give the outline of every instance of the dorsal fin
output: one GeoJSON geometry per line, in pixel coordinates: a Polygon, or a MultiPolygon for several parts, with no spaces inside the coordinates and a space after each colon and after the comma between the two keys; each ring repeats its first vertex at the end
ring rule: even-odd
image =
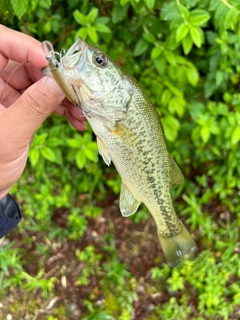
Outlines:
{"type": "Polygon", "coordinates": [[[171,161],[172,173],[172,184],[180,184],[184,182],[184,177],[180,169],[170,154],[171,161]]]}

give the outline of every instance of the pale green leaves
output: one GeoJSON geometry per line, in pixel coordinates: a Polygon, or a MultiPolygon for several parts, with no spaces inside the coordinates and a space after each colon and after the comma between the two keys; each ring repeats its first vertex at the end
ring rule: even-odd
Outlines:
{"type": "Polygon", "coordinates": [[[205,144],[208,142],[211,136],[216,136],[220,134],[220,126],[217,120],[217,119],[216,115],[220,115],[225,112],[225,108],[220,104],[218,105],[213,103],[209,103],[205,105],[204,103],[196,103],[198,102],[193,103],[189,102],[188,106],[192,118],[197,125],[196,126],[192,131],[191,137],[192,136],[192,141],[201,140],[205,144]],[[215,116],[212,115],[214,114],[215,116]]]}
{"type": "Polygon", "coordinates": [[[230,114],[228,114],[229,128],[229,134],[231,134],[231,144],[234,145],[238,144],[240,141],[240,112],[237,111],[237,112],[230,114]]]}
{"type": "Polygon", "coordinates": [[[133,54],[134,56],[138,56],[142,54],[147,50],[149,45],[147,41],[145,39],[141,38],[137,43],[134,50],[133,54]]]}
{"type": "Polygon", "coordinates": [[[189,61],[185,58],[179,55],[174,54],[171,50],[167,50],[162,46],[158,46],[160,47],[154,47],[151,52],[151,58],[154,59],[154,63],[156,67],[160,74],[162,73],[161,68],[159,71],[158,66],[158,61],[162,56],[161,63],[162,64],[163,64],[163,60],[168,62],[169,66],[168,68],[168,72],[173,81],[177,80],[181,82],[183,86],[184,84],[185,86],[186,82],[190,83],[193,87],[197,85],[199,80],[199,75],[198,71],[194,65],[189,61]]]}
{"type": "Polygon", "coordinates": [[[27,10],[28,6],[28,0],[11,0],[11,4],[15,13],[19,19],[22,17],[27,10]]]}
{"type": "Polygon", "coordinates": [[[148,9],[151,9],[149,10],[153,9],[155,2],[155,0],[144,0],[144,2],[148,9]]]}
{"type": "Polygon", "coordinates": [[[178,132],[180,129],[180,122],[174,117],[170,115],[167,116],[163,117],[162,116],[161,121],[164,129],[164,133],[165,135],[167,140],[172,142],[176,140],[178,133],[178,132]]]}
{"type": "Polygon", "coordinates": [[[93,8],[88,14],[86,17],[87,23],[92,24],[95,20],[96,19],[98,14],[98,10],[97,8],[93,8]]]}
{"type": "MultiPolygon", "coordinates": [[[[33,8],[37,6],[37,0],[32,0],[31,2],[28,0],[10,0],[9,3],[10,1],[14,14],[18,17],[16,18],[21,19],[26,12],[28,12],[29,7],[33,8]]],[[[52,0],[41,0],[41,2],[40,6],[46,9],[50,9],[49,8],[52,4],[52,0]]]]}
{"type": "Polygon", "coordinates": [[[185,38],[189,32],[189,25],[183,22],[183,23],[180,24],[176,31],[176,41],[178,42],[185,38]]]}
{"type": "Polygon", "coordinates": [[[240,140],[240,126],[236,127],[233,131],[231,139],[232,144],[237,144],[240,140]]]}
{"type": "Polygon", "coordinates": [[[167,81],[165,81],[164,84],[165,88],[162,93],[161,98],[161,104],[163,107],[167,107],[171,114],[178,114],[179,118],[183,116],[186,105],[186,101],[185,101],[183,93],[177,88],[167,81]]]}
{"type": "Polygon", "coordinates": [[[74,18],[78,24],[82,25],[82,29],[81,27],[76,33],[76,38],[80,37],[84,39],[85,41],[88,37],[95,45],[98,41],[98,33],[111,33],[111,32],[110,28],[106,25],[109,21],[109,18],[105,17],[98,18],[98,9],[93,7],[87,15],[82,14],[79,10],[75,10],[73,13],[74,18]]]}
{"type": "Polygon", "coordinates": [[[204,10],[196,9],[194,10],[192,10],[190,14],[189,24],[193,26],[198,27],[204,25],[210,18],[210,16],[208,12],[204,10]]]}
{"type": "Polygon", "coordinates": [[[204,42],[204,35],[202,29],[199,27],[203,25],[210,19],[210,16],[208,12],[203,10],[197,9],[190,11],[186,8],[183,11],[183,6],[181,6],[181,11],[183,18],[184,21],[177,27],[176,32],[176,41],[178,42],[182,42],[184,53],[186,56],[191,50],[194,43],[199,49],[201,47],[204,42]]]}
{"type": "Polygon", "coordinates": [[[61,165],[62,157],[60,150],[57,147],[61,145],[62,143],[60,139],[56,137],[49,137],[47,133],[43,133],[39,135],[36,134],[33,141],[29,154],[29,159],[32,165],[32,166],[36,166],[40,159],[45,159],[52,162],[55,162],[61,165]]]}
{"type": "MultiPolygon", "coordinates": [[[[82,135],[78,133],[74,134],[72,138],[69,138],[64,141],[57,136],[58,131],[53,129],[50,133],[35,134],[33,142],[30,149],[29,155],[29,159],[33,167],[44,165],[44,161],[48,161],[53,162],[57,164],[62,165],[63,161],[63,154],[62,156],[63,149],[67,144],[68,148],[68,152],[64,154],[64,158],[71,162],[75,162],[78,168],[82,169],[90,162],[98,162],[98,150],[96,142],[92,141],[91,133],[85,131],[82,135]]],[[[57,126],[56,129],[60,129],[57,126]]]]}
{"type": "Polygon", "coordinates": [[[98,160],[98,150],[96,142],[92,142],[90,134],[85,132],[83,136],[79,135],[80,134],[75,134],[74,137],[67,140],[67,145],[72,148],[71,152],[67,155],[69,160],[74,160],[74,158],[79,169],[83,169],[89,160],[95,162],[99,161],[98,160]]]}

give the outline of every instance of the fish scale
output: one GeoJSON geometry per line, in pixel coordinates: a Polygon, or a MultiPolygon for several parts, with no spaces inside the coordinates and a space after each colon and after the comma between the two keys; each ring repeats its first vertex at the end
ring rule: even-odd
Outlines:
{"type": "Polygon", "coordinates": [[[147,95],[136,80],[117,64],[97,48],[87,44],[80,38],[60,60],[60,64],[56,65],[54,53],[50,52],[47,56],[50,71],[65,93],[67,97],[79,102],[80,106],[97,137],[99,152],[108,166],[113,162],[122,180],[122,184],[120,196],[120,210],[123,216],[128,216],[135,213],[141,202],[145,204],[156,222],[158,236],[169,266],[175,266],[183,255],[192,253],[196,246],[191,236],[177,216],[174,210],[170,192],[172,185],[182,183],[184,179],[180,170],[172,158],[168,151],[161,123],[157,112],[147,95]],[[76,97],[72,98],[74,93],[76,97]]]}

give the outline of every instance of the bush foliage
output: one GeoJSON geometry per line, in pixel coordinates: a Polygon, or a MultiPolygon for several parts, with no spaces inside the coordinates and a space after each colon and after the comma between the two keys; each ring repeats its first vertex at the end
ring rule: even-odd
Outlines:
{"type": "MultiPolygon", "coordinates": [[[[142,244],[148,236],[143,234],[136,242],[133,230],[127,241],[133,245],[125,252],[118,242],[116,221],[137,231],[152,223],[152,219],[143,207],[132,219],[121,218],[119,212],[111,218],[106,211],[111,210],[120,188],[120,181],[113,167],[107,168],[98,156],[96,143],[90,129],[80,134],[63,119],[52,115],[35,134],[24,175],[14,187],[13,191],[23,210],[24,220],[13,234],[20,241],[3,246],[0,251],[0,283],[2,298],[10,292],[17,295],[16,287],[23,292],[26,301],[33,291],[44,299],[60,295],[58,288],[65,274],[64,264],[56,277],[49,272],[47,262],[57,249],[67,245],[76,247],[68,265],[80,266],[77,273],[73,272],[71,304],[75,303],[75,290],[82,292],[82,300],[77,302],[82,312],[75,317],[65,302],[48,309],[47,319],[69,319],[150,319],[235,319],[239,318],[240,293],[240,239],[239,234],[240,214],[240,147],[240,93],[239,89],[240,53],[240,0],[105,0],[99,1],[81,0],[0,0],[0,23],[33,36],[41,41],[48,40],[52,42],[56,51],[69,47],[78,36],[99,47],[117,61],[142,84],[160,114],[169,149],[181,168],[186,178],[185,184],[173,190],[176,210],[189,228],[198,243],[198,250],[195,259],[185,260],[176,268],[170,269],[166,264],[159,247],[147,271],[141,258],[142,272],[134,272],[131,259],[141,256],[142,244]],[[152,302],[138,314],[137,309],[148,300],[152,302]],[[95,219],[99,224],[95,231],[90,234],[95,219]],[[101,234],[103,220],[107,227],[101,234]],[[29,267],[35,258],[35,268],[29,267]],[[39,244],[33,240],[39,237],[39,244]],[[35,252],[29,257],[31,249],[35,252]]],[[[29,304],[29,314],[34,314],[41,303],[34,294],[35,304],[29,304]]],[[[157,245],[157,230],[153,229],[154,239],[147,238],[147,242],[153,247],[157,245]]]]}

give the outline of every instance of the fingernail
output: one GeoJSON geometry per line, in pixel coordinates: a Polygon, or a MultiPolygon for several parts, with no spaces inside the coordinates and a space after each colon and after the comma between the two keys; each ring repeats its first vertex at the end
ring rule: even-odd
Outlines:
{"type": "Polygon", "coordinates": [[[55,80],[55,79],[49,76],[46,76],[45,82],[48,87],[58,96],[62,96],[63,97],[65,96],[63,92],[55,80]]]}

